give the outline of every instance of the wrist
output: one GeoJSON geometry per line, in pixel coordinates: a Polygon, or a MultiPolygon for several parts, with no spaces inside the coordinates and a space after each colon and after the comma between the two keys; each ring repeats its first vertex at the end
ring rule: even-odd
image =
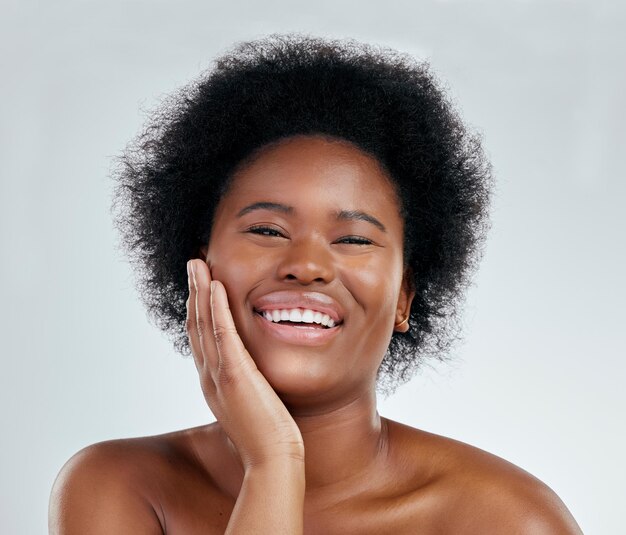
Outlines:
{"type": "Polygon", "coordinates": [[[262,454],[248,455],[241,458],[244,472],[251,470],[257,471],[270,470],[295,470],[304,469],[305,462],[304,455],[304,447],[292,451],[274,452],[267,454],[262,454]]]}
{"type": "Polygon", "coordinates": [[[305,463],[302,457],[288,455],[286,456],[275,456],[261,460],[257,460],[247,463],[244,467],[245,474],[274,475],[274,474],[295,475],[300,473],[304,474],[305,468],[305,463]]]}

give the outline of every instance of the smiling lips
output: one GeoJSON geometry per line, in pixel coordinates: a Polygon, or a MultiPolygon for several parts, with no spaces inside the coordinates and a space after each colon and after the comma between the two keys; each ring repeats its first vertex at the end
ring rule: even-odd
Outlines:
{"type": "Polygon", "coordinates": [[[266,331],[285,342],[296,344],[317,345],[325,343],[337,333],[343,322],[344,313],[339,305],[331,296],[318,292],[306,292],[278,291],[264,295],[254,303],[254,310],[266,331]]]}
{"type": "Polygon", "coordinates": [[[327,327],[332,328],[335,324],[334,320],[327,314],[322,314],[321,312],[310,309],[304,309],[297,308],[293,309],[282,309],[266,310],[262,312],[263,317],[268,320],[276,323],[285,322],[304,324],[298,327],[305,327],[307,323],[314,328],[327,327]]]}

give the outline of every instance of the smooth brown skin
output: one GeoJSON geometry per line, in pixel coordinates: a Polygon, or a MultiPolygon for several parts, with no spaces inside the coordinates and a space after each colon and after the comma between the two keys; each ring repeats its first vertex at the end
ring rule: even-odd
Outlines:
{"type": "Polygon", "coordinates": [[[210,242],[190,264],[190,298],[188,302],[188,332],[205,399],[218,421],[209,425],[160,436],[106,442],[83,449],[63,467],[51,496],[50,532],[57,534],[211,534],[232,533],[383,534],[577,534],[581,531],[559,498],[540,481],[504,460],[460,442],[414,429],[379,416],[376,409],[375,375],[394,328],[408,315],[413,294],[402,269],[403,224],[392,185],[375,160],[351,145],[303,135],[267,149],[236,175],[233,185],[219,204],[210,242]],[[315,290],[334,297],[344,309],[345,319],[339,335],[323,347],[294,346],[261,332],[251,303],[260,296],[280,289],[315,290]],[[386,233],[367,221],[336,220],[336,210],[362,210],[384,223],[386,233]],[[262,208],[237,218],[241,209],[255,202],[275,202],[293,207],[291,214],[262,208]],[[254,224],[273,228],[279,235],[251,233],[254,224]],[[371,246],[350,243],[345,236],[360,236],[372,241],[371,246]]]}

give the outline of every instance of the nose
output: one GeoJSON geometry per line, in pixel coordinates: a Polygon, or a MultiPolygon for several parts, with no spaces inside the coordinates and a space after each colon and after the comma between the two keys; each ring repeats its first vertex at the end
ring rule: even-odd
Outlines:
{"type": "Polygon", "coordinates": [[[335,270],[332,256],[332,252],[328,250],[327,246],[317,243],[313,240],[305,240],[298,242],[294,242],[285,248],[283,256],[277,268],[277,275],[280,280],[294,280],[301,284],[306,285],[316,282],[328,283],[334,279],[335,275],[335,270]]]}

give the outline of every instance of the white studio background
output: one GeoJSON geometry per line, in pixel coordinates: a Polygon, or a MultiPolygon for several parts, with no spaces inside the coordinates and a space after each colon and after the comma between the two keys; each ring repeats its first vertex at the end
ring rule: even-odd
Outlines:
{"type": "Polygon", "coordinates": [[[455,364],[427,369],[379,406],[381,414],[420,428],[466,441],[510,460],[544,480],[560,495],[588,534],[623,534],[625,424],[624,279],[624,186],[626,9],[622,2],[392,1],[240,2],[142,0],[28,2],[0,1],[0,86],[1,350],[0,532],[8,534],[45,533],[49,490],[62,464],[83,446],[106,439],[156,434],[212,421],[201,395],[193,363],[176,355],[163,335],[146,321],[129,268],[118,251],[109,212],[112,184],[107,175],[111,160],[143,124],[140,108],[152,109],[162,96],[190,80],[235,42],[277,32],[300,31],[328,37],[347,37],[389,46],[430,61],[462,108],[465,119],[481,130],[498,179],[492,226],[482,267],[469,294],[464,317],[466,341],[457,347],[455,364]]]}

